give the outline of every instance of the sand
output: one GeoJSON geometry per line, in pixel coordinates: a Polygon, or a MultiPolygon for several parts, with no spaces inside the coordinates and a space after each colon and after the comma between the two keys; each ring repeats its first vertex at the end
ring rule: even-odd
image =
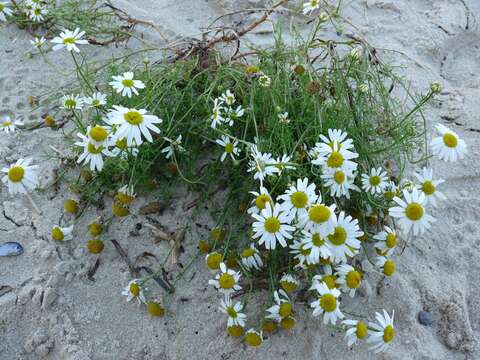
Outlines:
{"type": "MultiPolygon", "coordinates": [[[[160,319],[152,319],[134,304],[127,304],[120,292],[130,278],[129,270],[109,242],[100,257],[100,265],[92,279],[87,277],[96,257],[87,255],[83,245],[88,238],[84,229],[89,222],[105,211],[90,208],[78,225],[73,242],[64,246],[54,245],[49,236],[51,226],[59,221],[63,201],[70,195],[64,184],[33,196],[43,212],[41,216],[35,213],[26,198],[9,195],[5,187],[0,187],[0,242],[14,240],[23,244],[26,253],[16,258],[0,258],[0,360],[19,359],[170,359],[371,359],[375,357],[363,346],[348,350],[342,334],[325,327],[304,308],[298,307],[298,324],[292,332],[281,332],[269,337],[260,349],[251,349],[225,335],[225,322],[218,310],[218,295],[206,285],[211,273],[205,270],[201,257],[195,260],[167,304],[168,315],[160,319]]],[[[376,48],[396,50],[382,52],[382,58],[406,67],[398,70],[412,83],[412,90],[425,91],[432,81],[440,81],[444,88],[437,102],[424,111],[430,128],[438,121],[453,128],[469,145],[469,160],[454,164],[434,163],[434,171],[446,181],[442,190],[449,199],[432,212],[439,219],[430,233],[409,243],[398,262],[398,274],[391,279],[383,280],[375,275],[367,277],[351,312],[372,314],[383,308],[394,310],[398,335],[391,349],[377,359],[480,359],[480,351],[477,340],[480,333],[480,235],[477,215],[480,211],[480,169],[480,102],[480,32],[475,17],[480,15],[480,2],[472,0],[365,0],[346,4],[343,14],[356,26],[345,31],[361,34],[376,48]],[[428,326],[421,325],[417,319],[420,310],[429,311],[433,323],[428,326]]],[[[1,25],[0,30],[0,113],[20,116],[28,124],[36,123],[50,109],[45,105],[32,112],[27,100],[28,95],[40,95],[67,82],[38,56],[29,57],[29,35],[13,26],[1,25]]],[[[267,1],[139,0],[135,1],[119,0],[114,3],[137,17],[155,22],[171,36],[191,36],[219,15],[230,10],[260,6],[267,1]]],[[[68,153],[69,147],[60,132],[42,128],[34,131],[18,132],[12,136],[0,135],[0,167],[30,155],[40,167],[42,185],[51,182],[61,164],[52,157],[51,146],[68,153]]],[[[168,231],[188,228],[180,261],[186,264],[196,253],[196,243],[199,238],[207,236],[211,223],[205,215],[182,209],[192,197],[179,188],[175,200],[160,214],[151,216],[168,231]]],[[[163,260],[168,251],[167,243],[154,243],[152,233],[144,226],[136,231],[136,225],[148,222],[137,210],[153,198],[143,197],[136,202],[132,216],[113,225],[106,239],[117,239],[133,260],[146,251],[163,260]]],[[[128,49],[89,47],[85,50],[91,59],[106,59],[111,53],[120,54],[142,47],[141,43],[131,42],[128,49]]],[[[62,70],[72,69],[71,59],[65,54],[55,53],[48,56],[62,70]]],[[[252,42],[267,43],[272,39],[266,34],[249,37],[252,42]]],[[[158,35],[144,28],[146,41],[158,42],[158,35]]],[[[287,15],[274,15],[274,21],[287,22],[287,15]]],[[[178,273],[178,266],[170,265],[169,272],[178,273]]],[[[147,265],[151,260],[140,259],[147,265]]]]}

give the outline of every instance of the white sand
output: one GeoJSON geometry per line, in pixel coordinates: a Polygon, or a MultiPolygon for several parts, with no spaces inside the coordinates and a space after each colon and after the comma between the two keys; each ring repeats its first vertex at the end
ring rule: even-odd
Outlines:
{"type": "MultiPolygon", "coordinates": [[[[281,332],[269,337],[260,349],[250,349],[225,335],[225,322],[217,309],[219,296],[207,285],[209,275],[200,259],[195,262],[167,306],[168,315],[161,319],[152,319],[134,305],[126,303],[120,292],[130,278],[127,267],[109,243],[100,257],[102,262],[92,282],[85,275],[95,259],[85,253],[86,225],[103,211],[90,209],[77,228],[75,239],[67,246],[56,246],[49,238],[51,226],[57,222],[68,190],[61,186],[33,196],[43,211],[43,217],[33,213],[26,198],[10,196],[4,187],[0,187],[0,241],[17,240],[25,246],[25,253],[17,258],[0,258],[0,359],[185,359],[370,359],[374,356],[362,346],[349,351],[340,333],[328,329],[301,307],[297,327],[291,332],[281,332]]],[[[391,279],[382,281],[379,277],[369,276],[352,311],[356,313],[371,314],[383,308],[395,310],[396,326],[399,332],[392,348],[378,359],[480,359],[477,339],[480,332],[480,238],[478,219],[480,208],[480,136],[480,88],[480,32],[474,16],[480,16],[480,2],[476,0],[366,0],[353,2],[345,7],[344,13],[373,46],[401,51],[382,54],[383,58],[408,66],[404,72],[416,91],[427,89],[431,81],[440,81],[445,85],[439,102],[425,111],[430,125],[439,121],[453,128],[469,143],[469,160],[456,164],[435,163],[435,172],[446,180],[443,190],[449,200],[433,212],[439,218],[431,234],[413,241],[398,260],[398,274],[391,279]],[[421,309],[429,310],[433,320],[433,326],[422,326],[416,319],[421,309]]],[[[38,55],[28,59],[25,54],[30,48],[29,35],[13,26],[1,26],[0,31],[0,112],[22,116],[27,123],[36,122],[47,109],[31,111],[27,101],[27,95],[37,95],[56,88],[62,80],[38,55]]],[[[118,0],[117,4],[139,18],[151,20],[178,35],[192,35],[222,12],[222,5],[235,9],[261,5],[266,1],[140,0],[118,0]]],[[[46,158],[50,144],[61,150],[68,148],[60,133],[47,128],[0,137],[0,168],[20,157],[31,156],[40,164],[43,185],[51,181],[60,163],[46,158]]],[[[191,200],[179,191],[178,199],[160,216],[153,216],[169,231],[185,226],[189,228],[180,261],[186,263],[196,252],[196,242],[209,231],[191,221],[209,226],[208,219],[182,211],[182,205],[191,200]]],[[[150,232],[143,228],[136,237],[131,235],[136,223],[145,223],[145,217],[135,215],[113,225],[107,238],[117,238],[132,259],[147,250],[162,259],[169,249],[165,243],[153,244],[150,232]]],[[[73,69],[69,57],[58,53],[48,55],[62,70],[73,69]]],[[[90,46],[87,51],[89,58],[104,59],[114,50],[90,46]]],[[[157,35],[146,29],[146,40],[155,41],[157,35]]],[[[258,35],[256,41],[268,41],[265,35],[258,35]]],[[[150,199],[140,199],[137,208],[150,199]]],[[[128,50],[116,49],[117,55],[128,50]]],[[[131,48],[141,46],[132,41],[131,48]]],[[[174,274],[180,269],[169,268],[174,274]]]]}

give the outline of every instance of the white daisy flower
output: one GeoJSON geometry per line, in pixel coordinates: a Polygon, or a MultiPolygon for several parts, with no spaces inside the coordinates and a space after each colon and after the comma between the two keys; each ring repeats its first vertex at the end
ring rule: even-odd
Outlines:
{"type": "Polygon", "coordinates": [[[127,146],[127,139],[125,138],[117,139],[116,140],[114,135],[113,134],[111,141],[112,145],[116,145],[110,150],[113,157],[119,157],[119,156],[125,159],[127,159],[129,155],[136,157],[138,156],[139,150],[134,141],[131,146],[127,146]]]}
{"type": "Polygon", "coordinates": [[[224,151],[220,159],[222,163],[225,159],[228,154],[232,159],[233,160],[235,160],[235,156],[239,155],[240,149],[236,146],[238,145],[238,141],[231,142],[230,137],[227,136],[222,134],[221,139],[217,139],[216,142],[218,144],[224,148],[224,151]]]}
{"type": "Polygon", "coordinates": [[[336,283],[340,285],[343,291],[349,294],[350,297],[354,297],[356,290],[360,287],[362,279],[362,275],[360,271],[356,270],[352,265],[343,264],[336,267],[336,274],[337,278],[336,283]]]}
{"type": "Polygon", "coordinates": [[[14,194],[21,193],[26,194],[28,190],[33,190],[39,185],[37,172],[38,166],[36,165],[30,165],[32,160],[28,158],[26,159],[18,159],[15,164],[13,164],[8,167],[2,168],[1,172],[7,174],[2,178],[2,182],[8,186],[9,193],[14,194]]]}
{"type": "Polygon", "coordinates": [[[261,75],[258,79],[259,85],[263,87],[269,87],[271,84],[271,78],[266,75],[261,75]]]}
{"type": "Polygon", "coordinates": [[[84,97],[83,99],[84,103],[93,108],[97,108],[101,106],[106,105],[106,100],[107,96],[104,94],[100,92],[96,92],[90,97],[84,97]]]}
{"type": "Polygon", "coordinates": [[[280,123],[288,124],[292,121],[289,119],[289,115],[288,112],[284,112],[277,115],[280,123]]]}
{"type": "Polygon", "coordinates": [[[291,163],[291,156],[287,155],[288,154],[283,154],[282,156],[277,158],[275,161],[275,165],[279,170],[278,175],[280,175],[282,174],[284,170],[290,170],[295,169],[295,165],[294,167],[291,163]]]}
{"type": "Polygon", "coordinates": [[[235,102],[236,101],[235,96],[230,90],[228,90],[220,96],[220,101],[231,107],[235,102]]]}
{"type": "Polygon", "coordinates": [[[23,123],[19,121],[13,120],[9,116],[5,116],[0,122],[0,131],[2,130],[7,134],[15,132],[16,128],[16,126],[21,126],[25,125],[23,123]]]}
{"type": "Polygon", "coordinates": [[[82,109],[84,100],[83,100],[82,96],[70,94],[72,95],[64,95],[62,98],[62,106],[64,109],[71,110],[80,110],[82,109]]]}
{"type": "Polygon", "coordinates": [[[251,216],[258,221],[253,222],[253,239],[260,238],[259,243],[260,245],[264,244],[267,249],[275,250],[277,241],[279,242],[282,247],[287,247],[286,239],[291,239],[292,237],[291,232],[295,231],[295,227],[289,225],[291,220],[287,213],[283,212],[278,204],[271,205],[269,202],[264,209],[258,214],[252,213],[251,216]]]}
{"type": "Polygon", "coordinates": [[[380,256],[375,258],[375,266],[377,266],[382,272],[385,276],[391,276],[395,273],[396,269],[396,265],[394,261],[384,256],[380,256]]]}
{"type": "Polygon", "coordinates": [[[376,319],[378,323],[369,322],[369,329],[370,327],[369,336],[366,342],[373,344],[373,345],[370,349],[377,353],[384,351],[387,349],[393,340],[396,334],[393,324],[394,318],[394,312],[392,312],[391,318],[388,313],[383,309],[383,315],[377,312],[376,315],[376,319]]]}
{"type": "Polygon", "coordinates": [[[306,215],[302,217],[299,217],[299,226],[303,228],[306,231],[314,232],[318,232],[324,237],[332,233],[334,229],[335,219],[335,213],[336,205],[334,204],[327,206],[321,202],[321,196],[319,195],[317,202],[311,205],[306,215]]]}
{"type": "Polygon", "coordinates": [[[441,124],[437,124],[436,128],[438,133],[442,136],[437,137],[432,140],[431,145],[433,155],[438,156],[442,160],[453,162],[457,161],[457,159],[463,159],[467,151],[467,146],[464,140],[460,139],[458,135],[454,132],[448,128],[441,124]]]}
{"type": "Polygon", "coordinates": [[[227,297],[227,298],[221,300],[221,303],[219,309],[224,313],[228,315],[228,318],[227,327],[235,326],[233,325],[244,327],[245,323],[246,315],[240,311],[244,310],[243,309],[243,304],[239,302],[233,303],[231,299],[227,297]]]}
{"type": "Polygon", "coordinates": [[[363,235],[358,224],[358,220],[354,219],[350,216],[345,216],[345,212],[341,211],[338,217],[334,216],[333,232],[327,236],[328,242],[330,244],[332,255],[332,259],[334,263],[345,263],[347,260],[346,256],[354,257],[360,247],[361,242],[357,239],[363,235]]]}
{"type": "Polygon", "coordinates": [[[56,241],[68,241],[72,239],[73,239],[73,230],[74,226],[73,224],[68,227],[53,226],[51,232],[52,239],[56,241]]]}
{"type": "Polygon", "coordinates": [[[324,143],[317,143],[316,146],[318,153],[318,158],[311,160],[312,164],[317,165],[328,168],[334,170],[340,169],[346,172],[354,172],[357,168],[358,165],[351,160],[358,157],[358,153],[348,150],[346,146],[340,146],[340,144],[334,141],[333,146],[328,145],[324,143]]]}
{"type": "Polygon", "coordinates": [[[345,338],[349,347],[357,343],[358,340],[365,340],[368,335],[368,326],[365,322],[351,319],[342,321],[342,323],[346,328],[345,334],[345,338]]]}
{"type": "Polygon", "coordinates": [[[146,303],[146,299],[144,293],[144,289],[140,282],[140,279],[132,279],[124,289],[121,294],[127,297],[127,301],[129,302],[133,299],[137,300],[139,304],[144,303],[146,303]]]}
{"type": "Polygon", "coordinates": [[[249,270],[254,269],[258,270],[263,266],[263,262],[260,256],[260,254],[258,250],[253,243],[251,243],[249,248],[245,249],[241,254],[241,261],[244,266],[249,270]]]}
{"type": "Polygon", "coordinates": [[[0,21],[6,21],[6,17],[12,15],[12,11],[5,1],[4,2],[0,1],[0,21]]]}
{"type": "Polygon", "coordinates": [[[442,179],[433,180],[433,173],[432,169],[423,168],[422,172],[414,174],[419,182],[417,188],[424,194],[426,199],[425,204],[431,204],[436,207],[437,205],[437,200],[441,201],[446,200],[445,195],[436,188],[445,181],[442,179]]]}
{"type": "Polygon", "coordinates": [[[430,215],[426,213],[425,204],[425,195],[423,192],[419,192],[417,189],[413,189],[411,193],[407,190],[403,190],[405,201],[396,196],[393,200],[398,205],[389,209],[389,215],[395,218],[399,219],[399,225],[406,236],[411,230],[415,236],[423,233],[430,228],[432,223],[437,220],[430,215]]]}
{"type": "Polygon", "coordinates": [[[316,285],[323,282],[329,289],[333,289],[338,288],[338,286],[336,282],[337,278],[337,277],[333,272],[332,266],[330,265],[323,265],[322,267],[322,271],[323,273],[315,275],[312,279],[312,285],[309,290],[314,290],[316,285]]]}
{"type": "Polygon", "coordinates": [[[242,107],[243,106],[238,106],[236,109],[230,108],[227,109],[223,122],[231,126],[233,125],[235,121],[242,117],[244,115],[245,111],[242,107]]]}
{"type": "Polygon", "coordinates": [[[398,240],[397,239],[397,235],[395,231],[388,226],[384,226],[384,230],[373,236],[373,239],[377,241],[374,246],[380,254],[390,256],[393,252],[397,245],[398,240]]]}
{"type": "Polygon", "coordinates": [[[269,314],[265,317],[271,319],[272,319],[278,322],[282,321],[282,319],[289,317],[293,315],[293,307],[291,302],[287,294],[284,290],[281,289],[277,291],[274,291],[274,298],[275,304],[266,310],[269,314]]]}
{"type": "Polygon", "coordinates": [[[109,129],[106,127],[98,125],[93,126],[93,127],[89,125],[87,128],[86,132],[91,142],[97,147],[101,145],[103,145],[107,142],[111,140],[110,135],[108,131],[109,129]]]}
{"type": "Polygon", "coordinates": [[[83,148],[83,153],[78,157],[77,163],[90,164],[90,170],[93,171],[97,170],[100,171],[103,169],[103,156],[112,156],[111,152],[108,149],[108,144],[96,146],[93,141],[90,137],[80,133],[77,133],[77,136],[82,140],[74,144],[83,148]]]}
{"type": "Polygon", "coordinates": [[[323,323],[326,324],[330,323],[335,326],[337,319],[343,319],[344,316],[340,310],[340,303],[338,299],[341,293],[338,289],[330,289],[325,283],[321,282],[316,282],[314,285],[314,290],[316,290],[318,294],[319,298],[315,301],[310,304],[310,307],[314,309],[313,312],[313,316],[317,316],[323,314],[323,323]]]}
{"type": "Polygon", "coordinates": [[[378,194],[382,194],[387,184],[388,178],[387,173],[383,169],[379,168],[373,168],[370,170],[370,174],[362,174],[362,187],[365,191],[365,192],[369,193],[373,195],[378,194]]]}
{"type": "Polygon", "coordinates": [[[52,39],[51,42],[55,44],[53,47],[54,51],[64,48],[69,52],[73,51],[78,53],[80,51],[77,45],[81,45],[88,44],[88,40],[81,39],[85,33],[84,31],[80,31],[77,27],[73,32],[69,30],[65,30],[61,32],[59,36],[52,39]]]}
{"type": "Polygon", "coordinates": [[[273,158],[272,154],[268,153],[262,153],[257,149],[256,145],[250,146],[250,154],[252,158],[248,164],[249,167],[247,171],[250,172],[254,172],[254,179],[258,179],[262,184],[266,176],[269,176],[280,173],[280,169],[276,166],[276,162],[273,158]]]}
{"type": "Polygon", "coordinates": [[[320,0],[309,0],[303,4],[303,14],[306,15],[307,15],[316,10],[320,8],[320,0]]]}
{"type": "Polygon", "coordinates": [[[36,37],[32,40],[30,40],[30,42],[35,48],[39,49],[44,45],[46,41],[45,37],[41,36],[43,37],[36,37]]]}
{"type": "Polygon", "coordinates": [[[228,298],[232,293],[241,289],[241,287],[238,283],[241,276],[239,273],[227,268],[223,261],[220,265],[220,273],[216,275],[214,279],[209,280],[209,284],[214,286],[217,290],[221,292],[228,298]]]}
{"type": "Polygon", "coordinates": [[[40,22],[44,20],[44,17],[48,12],[46,8],[38,4],[32,8],[29,12],[28,15],[31,20],[35,22],[40,22]]]}
{"type": "Polygon", "coordinates": [[[304,249],[310,249],[311,251],[309,255],[309,264],[318,264],[321,258],[326,259],[332,255],[329,243],[323,238],[319,232],[314,232],[302,231],[304,238],[304,249]]]}
{"type": "Polygon", "coordinates": [[[225,120],[222,114],[223,111],[225,110],[223,106],[222,107],[223,103],[220,99],[215,99],[214,101],[214,105],[212,111],[211,118],[210,116],[211,123],[211,127],[215,129],[217,126],[222,124],[225,120]]]}
{"type": "Polygon", "coordinates": [[[281,278],[279,282],[281,287],[288,293],[289,293],[293,292],[299,288],[300,283],[293,275],[284,273],[281,278]]]}
{"type": "MultiPolygon", "coordinates": [[[[334,148],[334,144],[337,143],[339,149],[350,150],[354,150],[353,139],[349,138],[347,133],[340,129],[328,129],[328,137],[322,134],[319,135],[320,140],[327,145],[332,149],[334,148]]],[[[316,147],[321,147],[321,143],[316,143],[316,147]]]]}
{"type": "Polygon", "coordinates": [[[126,72],[121,75],[112,77],[113,81],[108,83],[116,90],[116,92],[124,96],[131,98],[133,93],[136,95],[140,94],[137,89],[143,89],[146,87],[142,81],[133,79],[135,73],[131,72],[126,72]]]}
{"type": "Polygon", "coordinates": [[[256,197],[255,198],[252,202],[253,206],[250,207],[247,211],[248,214],[253,214],[253,213],[257,214],[259,213],[266,208],[267,203],[273,204],[272,198],[271,197],[268,191],[265,187],[261,186],[259,192],[252,191],[248,192],[256,197]]]}
{"type": "Polygon", "coordinates": [[[386,200],[392,201],[394,197],[398,195],[400,191],[399,187],[392,181],[388,181],[385,187],[383,194],[386,200]]]}
{"type": "Polygon", "coordinates": [[[350,199],[350,191],[361,191],[354,183],[355,179],[355,174],[352,172],[346,172],[340,169],[330,170],[327,168],[324,174],[320,175],[324,182],[324,186],[330,188],[330,195],[333,197],[340,197],[344,196],[348,199],[350,199]]]}
{"type": "Polygon", "coordinates": [[[148,142],[154,142],[150,132],[151,131],[158,134],[161,130],[154,124],[161,124],[163,120],[154,115],[147,115],[147,111],[143,109],[138,110],[136,109],[131,109],[120,106],[113,106],[113,109],[107,115],[107,121],[110,125],[118,127],[116,133],[115,132],[116,137],[121,139],[125,137],[127,138],[127,145],[132,146],[135,142],[138,146],[142,144],[142,134],[148,142]]]}
{"type": "Polygon", "coordinates": [[[165,140],[171,144],[167,146],[160,151],[165,154],[166,159],[169,159],[174,155],[175,151],[180,152],[184,152],[186,148],[183,148],[181,144],[182,142],[182,135],[180,134],[175,141],[166,137],[164,137],[164,141],[165,140]]]}
{"type": "Polygon", "coordinates": [[[311,261],[311,257],[312,249],[307,247],[307,242],[303,239],[294,239],[294,241],[289,247],[290,249],[290,253],[294,255],[296,262],[295,268],[305,269],[310,265],[316,264],[311,261]]]}
{"type": "Polygon", "coordinates": [[[306,178],[302,179],[297,179],[296,185],[291,185],[289,189],[284,194],[279,196],[278,199],[283,201],[280,206],[284,212],[288,214],[292,219],[298,216],[298,218],[307,216],[307,210],[311,205],[317,201],[318,197],[319,196],[315,193],[316,187],[315,183],[308,184],[309,180],[306,178]]]}

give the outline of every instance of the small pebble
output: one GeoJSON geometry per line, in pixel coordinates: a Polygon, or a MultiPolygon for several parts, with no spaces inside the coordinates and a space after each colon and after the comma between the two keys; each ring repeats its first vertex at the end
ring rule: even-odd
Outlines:
{"type": "Polygon", "coordinates": [[[419,323],[425,326],[431,326],[433,323],[433,321],[429,312],[423,310],[418,313],[418,319],[419,323]]]}

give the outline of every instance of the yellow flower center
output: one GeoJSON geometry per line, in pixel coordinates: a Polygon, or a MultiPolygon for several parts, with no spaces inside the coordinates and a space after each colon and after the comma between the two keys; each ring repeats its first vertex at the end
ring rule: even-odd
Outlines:
{"type": "Polygon", "coordinates": [[[94,254],[98,254],[102,252],[104,248],[104,242],[99,239],[92,239],[87,242],[87,248],[90,253],[94,254]]]}
{"type": "Polygon", "coordinates": [[[407,218],[413,221],[417,221],[421,219],[423,217],[424,211],[423,206],[418,203],[413,202],[409,204],[408,204],[405,210],[405,215],[406,213],[407,218]]]}
{"type": "Polygon", "coordinates": [[[391,260],[386,260],[383,267],[383,271],[384,275],[389,276],[393,275],[396,269],[396,267],[395,262],[391,260]]]}
{"type": "Polygon", "coordinates": [[[221,228],[217,227],[213,229],[212,228],[211,234],[212,238],[217,241],[223,241],[225,238],[225,233],[221,228]]]}
{"type": "Polygon", "coordinates": [[[273,333],[277,328],[277,324],[275,321],[267,319],[266,318],[263,322],[262,326],[262,330],[268,332],[273,333]]]}
{"type": "Polygon", "coordinates": [[[4,121],[2,124],[3,127],[5,128],[13,124],[12,123],[11,121],[4,121]]]}
{"type": "Polygon", "coordinates": [[[107,132],[103,127],[99,126],[92,127],[89,133],[90,137],[96,141],[103,141],[108,137],[108,133],[107,132]]]}
{"type": "Polygon", "coordinates": [[[94,222],[90,224],[89,227],[90,234],[93,236],[99,236],[102,232],[103,228],[102,225],[97,222],[94,222]]]}
{"type": "Polygon", "coordinates": [[[454,135],[450,133],[447,133],[443,135],[443,139],[444,143],[447,147],[454,148],[457,146],[458,142],[457,137],[454,135]]]}
{"type": "Polygon", "coordinates": [[[311,0],[311,6],[314,7],[318,6],[318,4],[319,0],[311,0]]]}
{"type": "Polygon", "coordinates": [[[312,235],[312,242],[316,247],[320,247],[324,245],[325,243],[324,239],[322,239],[319,233],[316,233],[312,235]]]}
{"type": "Polygon", "coordinates": [[[243,251],[241,256],[243,257],[241,258],[247,258],[253,256],[255,254],[255,250],[251,248],[248,248],[243,251]]]}
{"type": "Polygon", "coordinates": [[[13,166],[15,167],[11,167],[8,172],[8,177],[11,182],[18,183],[16,182],[21,182],[24,176],[25,172],[24,168],[23,168],[19,166],[13,166]]]}
{"type": "Polygon", "coordinates": [[[75,44],[76,39],[73,37],[66,37],[68,38],[64,38],[63,41],[64,44],[75,44]]]}
{"type": "Polygon", "coordinates": [[[262,344],[262,339],[260,335],[254,332],[248,332],[245,336],[245,343],[250,346],[254,347],[258,346],[262,344]]]}
{"type": "Polygon", "coordinates": [[[295,291],[297,288],[297,284],[293,282],[286,281],[282,281],[280,284],[283,289],[288,293],[295,291]]]}
{"type": "Polygon", "coordinates": [[[387,325],[389,326],[385,327],[384,332],[383,339],[385,343],[389,343],[390,342],[394,339],[395,335],[395,331],[392,325],[387,325]]]}
{"type": "Polygon", "coordinates": [[[336,151],[335,151],[331,153],[327,161],[328,168],[329,167],[333,168],[337,168],[341,167],[344,161],[344,157],[343,156],[340,152],[336,151]]]}
{"type": "Polygon", "coordinates": [[[292,329],[295,325],[295,320],[293,317],[289,316],[289,317],[284,318],[280,321],[280,325],[284,330],[288,330],[292,329]]]}
{"type": "Polygon", "coordinates": [[[391,201],[395,197],[396,193],[397,192],[391,191],[385,191],[384,194],[385,199],[391,201]]]}
{"type": "Polygon", "coordinates": [[[331,243],[338,246],[344,244],[347,238],[347,234],[345,229],[342,227],[336,227],[333,234],[329,235],[328,237],[331,243]]]}
{"type": "Polygon", "coordinates": [[[97,107],[100,106],[100,100],[96,99],[93,99],[91,104],[93,107],[97,107]]]}
{"type": "Polygon", "coordinates": [[[235,280],[233,276],[232,275],[227,273],[224,273],[220,276],[219,281],[219,286],[223,289],[231,289],[233,288],[235,284],[235,280]]]}
{"type": "Polygon", "coordinates": [[[219,269],[220,265],[221,260],[222,262],[222,256],[221,254],[217,252],[212,252],[214,253],[209,254],[206,261],[208,268],[212,270],[216,270],[219,269]]]}
{"type": "Polygon", "coordinates": [[[235,319],[237,316],[237,312],[232,306],[226,308],[226,311],[229,316],[230,317],[235,319]]]}
{"type": "Polygon", "coordinates": [[[137,126],[143,122],[143,117],[139,112],[135,111],[130,111],[126,113],[125,113],[124,117],[125,121],[132,125],[137,125],[137,126]]]}
{"type": "Polygon", "coordinates": [[[1,2],[0,4],[0,11],[1,13],[4,9],[5,7],[1,2]]]}
{"type": "Polygon", "coordinates": [[[422,185],[422,191],[427,195],[431,195],[435,192],[436,188],[434,184],[430,181],[425,181],[422,185]]]}
{"type": "Polygon", "coordinates": [[[311,248],[305,248],[305,247],[304,243],[300,248],[299,251],[301,255],[307,256],[311,254],[311,248]]]}
{"type": "Polygon", "coordinates": [[[93,155],[100,154],[101,154],[103,150],[103,146],[99,146],[98,149],[92,142],[88,142],[90,143],[87,146],[87,151],[91,154],[95,154],[93,155]]]}
{"type": "Polygon", "coordinates": [[[151,316],[160,317],[164,316],[165,313],[165,309],[158,303],[154,301],[149,301],[147,304],[147,310],[148,312],[151,316]]]}
{"type": "Polygon", "coordinates": [[[127,149],[127,139],[125,138],[121,139],[118,139],[116,142],[116,147],[120,149],[120,150],[124,150],[127,149]]]}
{"type": "Polygon", "coordinates": [[[296,191],[298,192],[293,193],[290,198],[292,203],[295,208],[305,208],[305,205],[306,207],[308,201],[308,197],[306,193],[301,191],[296,191]]]}
{"type": "Polygon", "coordinates": [[[379,185],[381,181],[381,178],[378,176],[372,176],[369,178],[369,182],[371,186],[375,187],[379,185]]]}
{"type": "Polygon", "coordinates": [[[137,297],[139,296],[140,292],[140,288],[137,283],[132,283],[129,288],[130,293],[134,296],[137,297]]]}
{"type": "Polygon", "coordinates": [[[343,184],[345,180],[346,177],[344,172],[340,171],[336,171],[334,174],[334,181],[338,184],[343,184]]]}
{"type": "Polygon", "coordinates": [[[283,318],[284,318],[292,314],[292,306],[290,303],[286,302],[280,304],[279,315],[283,318]]]}
{"type": "Polygon", "coordinates": [[[71,199],[67,199],[64,203],[64,208],[68,213],[75,214],[78,212],[78,204],[75,200],[71,199]]]}
{"type": "Polygon", "coordinates": [[[356,335],[358,339],[365,339],[368,335],[368,328],[366,323],[361,321],[359,321],[356,326],[356,335]]]}
{"type": "Polygon", "coordinates": [[[388,233],[388,234],[385,241],[388,248],[394,248],[396,246],[397,242],[397,237],[396,235],[392,233],[388,233]]]}
{"type": "Polygon", "coordinates": [[[134,81],[130,79],[124,79],[123,81],[122,79],[122,84],[125,88],[126,87],[130,88],[134,86],[134,81]]]}
{"type": "Polygon", "coordinates": [[[64,239],[64,235],[62,231],[59,227],[54,227],[52,230],[51,234],[53,239],[57,241],[63,241],[64,239]]]}
{"type": "Polygon", "coordinates": [[[251,65],[249,66],[245,69],[245,72],[248,74],[255,74],[259,72],[260,72],[260,68],[258,66],[254,65],[251,65]]]}
{"type": "Polygon", "coordinates": [[[268,195],[264,194],[260,194],[260,195],[256,197],[255,202],[257,208],[261,210],[265,209],[266,205],[266,203],[270,203],[270,199],[268,195]]]}
{"type": "Polygon", "coordinates": [[[112,214],[118,217],[124,217],[129,215],[130,213],[129,209],[120,203],[116,201],[115,200],[112,206],[112,214]]]}
{"type": "Polygon", "coordinates": [[[325,275],[322,277],[322,281],[326,284],[329,289],[332,289],[336,288],[336,282],[335,284],[336,277],[333,275],[325,275]]]}
{"type": "Polygon", "coordinates": [[[233,337],[239,337],[243,335],[244,331],[243,327],[242,327],[238,325],[233,325],[227,328],[227,330],[228,334],[233,337]]]}
{"type": "Polygon", "coordinates": [[[318,224],[318,223],[322,223],[326,221],[330,218],[331,214],[331,212],[329,208],[324,205],[313,205],[309,210],[308,214],[310,220],[318,224]]]}
{"type": "Polygon", "coordinates": [[[332,312],[336,309],[337,305],[337,301],[334,295],[330,294],[324,294],[320,299],[320,305],[325,312],[332,312]]]}
{"type": "Polygon", "coordinates": [[[361,274],[357,271],[350,271],[346,276],[346,283],[349,288],[354,289],[358,288],[361,282],[361,274]]]}
{"type": "Polygon", "coordinates": [[[229,154],[233,153],[234,149],[233,143],[227,143],[225,147],[225,151],[228,155],[229,154]]]}
{"type": "Polygon", "coordinates": [[[280,229],[281,222],[275,217],[271,217],[267,219],[266,218],[264,225],[265,230],[270,233],[277,233],[280,229]]]}

